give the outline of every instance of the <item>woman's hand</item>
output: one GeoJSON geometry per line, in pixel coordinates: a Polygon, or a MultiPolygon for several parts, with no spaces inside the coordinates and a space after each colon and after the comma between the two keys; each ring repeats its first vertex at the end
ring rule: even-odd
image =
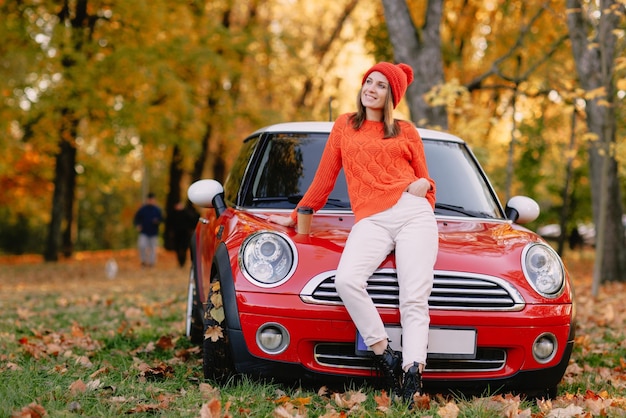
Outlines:
{"type": "Polygon", "coordinates": [[[269,221],[280,225],[288,227],[292,227],[295,226],[295,223],[290,216],[274,215],[270,215],[268,218],[269,221]]]}
{"type": "Polygon", "coordinates": [[[412,183],[407,187],[406,191],[411,194],[420,197],[425,197],[428,191],[430,190],[431,186],[430,182],[424,178],[420,178],[412,183]]]}

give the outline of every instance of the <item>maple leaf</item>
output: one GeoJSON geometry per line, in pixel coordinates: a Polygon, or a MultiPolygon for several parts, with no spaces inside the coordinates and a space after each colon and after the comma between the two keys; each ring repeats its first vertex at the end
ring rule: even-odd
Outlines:
{"type": "Polygon", "coordinates": [[[12,362],[7,362],[6,366],[7,370],[18,371],[23,370],[23,368],[17,364],[12,362]]]}
{"type": "Polygon", "coordinates": [[[555,408],[551,410],[547,416],[547,418],[574,418],[579,416],[583,414],[584,412],[583,408],[579,406],[575,405],[569,405],[564,408],[555,408]]]}
{"type": "Polygon", "coordinates": [[[77,394],[85,392],[87,389],[87,387],[84,382],[80,379],[79,379],[70,384],[69,389],[71,395],[74,396],[77,394]]]}
{"type": "Polygon", "coordinates": [[[437,414],[442,418],[457,418],[459,414],[460,410],[458,406],[453,402],[448,402],[446,405],[438,409],[437,414]]]}
{"type": "Polygon", "coordinates": [[[291,403],[288,402],[283,405],[279,406],[272,411],[272,416],[276,418],[304,418],[308,416],[306,410],[302,406],[298,408],[291,403]]]}
{"type": "Polygon", "coordinates": [[[207,383],[200,383],[199,388],[199,390],[202,395],[202,397],[208,399],[219,398],[220,394],[220,392],[219,388],[214,387],[211,385],[207,383]]]}
{"type": "Polygon", "coordinates": [[[94,366],[87,356],[78,356],[75,361],[75,364],[79,364],[82,366],[86,368],[90,368],[94,366]]]}
{"type": "Polygon", "coordinates": [[[226,402],[225,409],[223,415],[221,409],[222,409],[220,399],[212,399],[207,403],[203,404],[200,410],[200,418],[227,418],[231,416],[228,411],[231,402],[226,402]]]}
{"type": "Polygon", "coordinates": [[[171,337],[167,336],[161,336],[157,342],[156,344],[159,348],[163,350],[167,350],[172,348],[175,346],[175,342],[171,337]]]}
{"type": "Polygon", "coordinates": [[[360,391],[349,391],[342,394],[334,393],[333,398],[337,406],[347,409],[351,409],[359,405],[364,402],[368,397],[360,391]]]}
{"type": "Polygon", "coordinates": [[[80,325],[75,322],[72,323],[71,333],[72,337],[79,338],[83,338],[85,337],[84,330],[80,325]]]}
{"type": "Polygon", "coordinates": [[[41,418],[47,415],[47,412],[42,406],[35,403],[32,403],[25,407],[24,407],[18,412],[12,414],[12,418],[41,418]]]}
{"type": "Polygon", "coordinates": [[[426,410],[430,409],[430,396],[427,394],[421,395],[417,394],[414,394],[413,398],[414,402],[414,407],[417,409],[426,410]]]}
{"type": "Polygon", "coordinates": [[[386,390],[382,390],[380,396],[376,395],[375,394],[374,399],[377,405],[377,409],[382,408],[388,408],[391,404],[391,399],[387,394],[386,390]]]}
{"type": "Polygon", "coordinates": [[[217,325],[208,327],[204,334],[204,338],[207,339],[211,339],[212,342],[216,342],[220,339],[224,337],[221,326],[217,325]]]}

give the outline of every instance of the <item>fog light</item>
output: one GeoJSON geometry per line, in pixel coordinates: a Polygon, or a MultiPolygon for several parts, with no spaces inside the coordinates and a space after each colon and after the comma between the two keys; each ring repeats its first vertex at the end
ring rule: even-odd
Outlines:
{"type": "Polygon", "coordinates": [[[556,354],[557,348],[557,343],[556,338],[553,334],[549,333],[544,333],[537,337],[533,345],[532,349],[535,360],[540,363],[546,363],[552,360],[556,354]]]}
{"type": "Polygon", "coordinates": [[[289,344],[289,334],[285,328],[281,325],[276,323],[266,323],[257,330],[256,336],[257,344],[262,351],[269,354],[278,354],[284,351],[289,344]]]}

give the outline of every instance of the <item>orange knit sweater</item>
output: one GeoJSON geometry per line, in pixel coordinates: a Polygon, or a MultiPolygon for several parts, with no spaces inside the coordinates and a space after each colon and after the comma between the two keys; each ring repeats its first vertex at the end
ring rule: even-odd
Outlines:
{"type": "MultiPolygon", "coordinates": [[[[332,191],[340,169],[344,169],[350,201],[355,217],[355,222],[372,215],[383,211],[395,205],[409,184],[420,178],[426,178],[432,186],[426,197],[433,208],[435,200],[435,183],[429,176],[422,142],[415,127],[407,121],[400,121],[401,133],[397,137],[383,139],[383,122],[366,121],[358,131],[354,130],[349,119],[350,114],[344,114],[338,117],[330,134],[313,181],[298,206],[310,206],[316,211],[323,207],[332,191]]],[[[290,216],[296,221],[297,214],[295,210],[290,216]]]]}

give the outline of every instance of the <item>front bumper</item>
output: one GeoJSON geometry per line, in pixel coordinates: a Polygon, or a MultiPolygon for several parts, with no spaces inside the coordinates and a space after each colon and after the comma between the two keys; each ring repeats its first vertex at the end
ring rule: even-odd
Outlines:
{"type": "MultiPolygon", "coordinates": [[[[429,358],[423,375],[425,388],[442,387],[448,389],[504,388],[523,391],[556,387],[565,372],[573,346],[573,330],[571,305],[529,305],[523,311],[503,313],[483,312],[465,313],[431,310],[431,326],[444,327],[474,328],[477,332],[477,355],[475,359],[429,358]],[[545,333],[553,334],[557,343],[556,352],[552,360],[544,364],[537,362],[532,356],[532,346],[538,336],[545,333]]],[[[355,354],[355,327],[343,307],[326,307],[319,309],[302,303],[298,297],[287,295],[272,295],[270,307],[267,294],[246,293],[238,295],[239,319],[240,329],[229,329],[236,368],[238,372],[282,380],[330,378],[370,379],[376,376],[371,359],[355,354]],[[267,353],[260,348],[257,338],[258,329],[268,323],[279,324],[289,334],[289,345],[278,354],[267,353]]],[[[397,311],[383,308],[381,315],[386,323],[398,323],[397,311]]]]}

